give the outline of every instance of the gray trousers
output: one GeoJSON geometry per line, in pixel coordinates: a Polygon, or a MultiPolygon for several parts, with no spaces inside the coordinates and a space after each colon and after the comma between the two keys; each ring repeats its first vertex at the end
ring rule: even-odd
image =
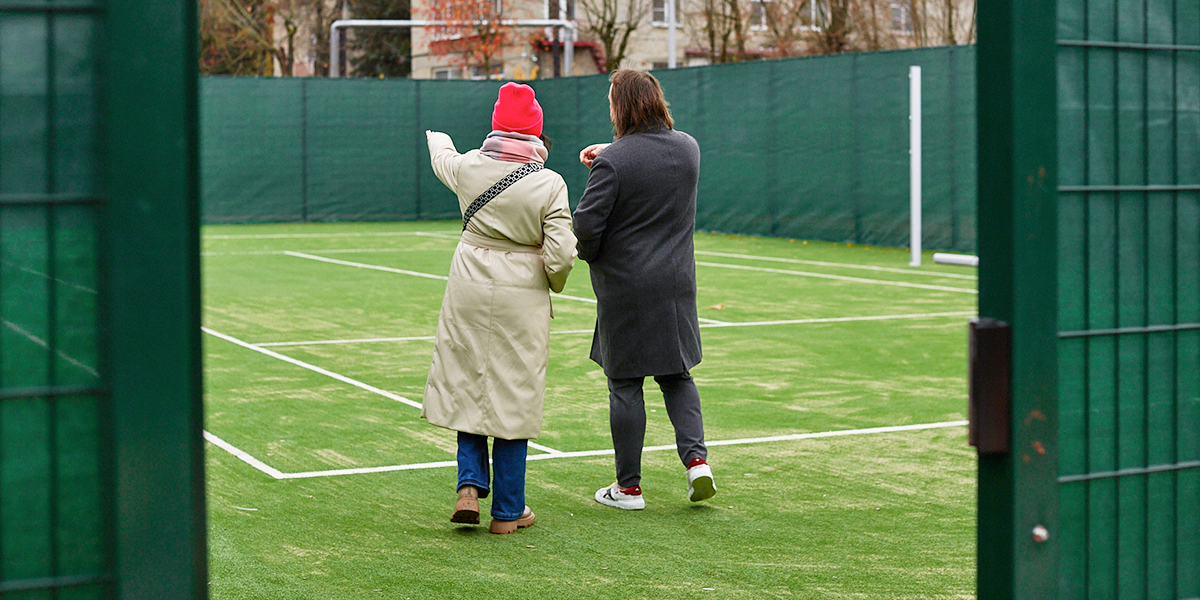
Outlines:
{"type": "MultiPolygon", "coordinates": [[[[646,417],[643,395],[644,377],[623,379],[608,378],[610,394],[610,424],[615,456],[617,482],[623,488],[639,485],[641,476],[640,463],[646,428],[646,417]]],[[[685,466],[695,457],[707,458],[707,451],[704,443],[703,424],[699,395],[694,382],[688,372],[678,374],[653,377],[663,393],[667,412],[675,431],[678,455],[685,466]]]]}

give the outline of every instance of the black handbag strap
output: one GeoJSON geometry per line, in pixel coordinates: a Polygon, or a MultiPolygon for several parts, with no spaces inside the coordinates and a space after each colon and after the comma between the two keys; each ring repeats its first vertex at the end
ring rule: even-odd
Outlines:
{"type": "Polygon", "coordinates": [[[476,212],[510,186],[525,176],[543,169],[543,165],[536,163],[528,163],[505,176],[473,201],[464,213],[463,218],[463,230],[465,230],[470,220],[476,212]]]}

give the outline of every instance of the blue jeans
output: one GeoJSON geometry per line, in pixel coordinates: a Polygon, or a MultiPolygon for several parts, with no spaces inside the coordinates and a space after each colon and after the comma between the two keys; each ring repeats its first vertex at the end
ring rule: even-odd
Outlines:
{"type": "MultiPolygon", "coordinates": [[[[516,520],[523,514],[525,506],[525,477],[528,440],[506,440],[495,437],[493,447],[492,471],[494,471],[495,491],[491,506],[491,517],[501,520],[516,520]]],[[[458,489],[468,484],[478,489],[480,498],[486,498],[490,492],[487,436],[458,432],[458,489]]]]}

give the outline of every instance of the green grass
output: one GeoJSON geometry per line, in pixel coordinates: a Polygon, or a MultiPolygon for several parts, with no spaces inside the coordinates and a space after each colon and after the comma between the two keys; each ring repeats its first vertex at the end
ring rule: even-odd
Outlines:
{"type": "MultiPolygon", "coordinates": [[[[733,323],[947,313],[951,316],[716,327],[703,325],[705,361],[693,371],[701,392],[718,494],[711,502],[689,504],[681,465],[673,450],[646,452],[643,463],[646,511],[624,513],[593,502],[592,492],[613,480],[612,456],[577,456],[530,461],[526,496],[539,522],[515,535],[497,536],[447,522],[454,497],[455,470],[447,467],[276,480],[210,443],[207,449],[212,599],[474,598],[957,598],[974,596],[974,459],[963,427],[720,445],[727,440],[953,421],[965,419],[965,320],[975,309],[973,272],[957,267],[907,268],[907,250],[697,233],[698,286],[701,319],[733,323]]],[[[204,228],[204,326],[252,344],[433,336],[444,283],[439,280],[283,255],[289,251],[398,270],[445,275],[456,241],[457,223],[409,223],[215,226],[204,228]]],[[[417,408],[206,334],[206,430],[281,472],[296,473],[453,461],[455,434],[420,421],[417,408]]],[[[555,298],[543,436],[536,442],[566,453],[610,449],[604,374],[587,358],[595,305],[555,298]]],[[[272,346],[266,349],[412,400],[420,401],[433,345],[428,339],[272,346]]],[[[674,437],[659,394],[649,381],[647,446],[672,446],[674,437]]],[[[586,264],[579,261],[563,294],[592,299],[586,264]]]]}

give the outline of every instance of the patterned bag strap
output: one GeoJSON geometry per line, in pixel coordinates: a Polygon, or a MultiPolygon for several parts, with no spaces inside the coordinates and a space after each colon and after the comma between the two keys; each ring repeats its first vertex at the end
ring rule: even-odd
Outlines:
{"type": "Polygon", "coordinates": [[[470,220],[476,212],[507,188],[528,174],[542,170],[544,167],[538,163],[528,163],[505,176],[473,201],[464,213],[463,218],[463,230],[465,230],[470,220]]]}

